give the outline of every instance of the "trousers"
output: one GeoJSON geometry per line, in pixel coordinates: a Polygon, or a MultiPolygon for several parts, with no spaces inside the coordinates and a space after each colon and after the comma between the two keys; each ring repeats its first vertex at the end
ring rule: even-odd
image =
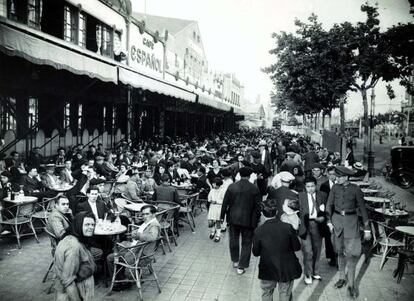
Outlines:
{"type": "Polygon", "coordinates": [[[248,268],[249,266],[251,254],[253,234],[253,229],[245,227],[234,225],[229,225],[229,240],[230,254],[232,262],[238,262],[238,268],[248,268]],[[241,251],[240,248],[240,237],[241,239],[241,251]]]}
{"type": "Polygon", "coordinates": [[[319,275],[319,260],[321,256],[322,242],[322,238],[319,232],[318,224],[314,221],[309,221],[309,226],[307,230],[307,234],[305,239],[302,239],[303,264],[304,273],[307,278],[313,275],[319,275]]]}
{"type": "Polygon", "coordinates": [[[294,281],[284,282],[279,282],[271,280],[260,280],[260,284],[262,291],[262,301],[273,301],[273,294],[276,287],[278,285],[279,296],[279,300],[282,301],[291,301],[292,299],[292,290],[294,281]]]}

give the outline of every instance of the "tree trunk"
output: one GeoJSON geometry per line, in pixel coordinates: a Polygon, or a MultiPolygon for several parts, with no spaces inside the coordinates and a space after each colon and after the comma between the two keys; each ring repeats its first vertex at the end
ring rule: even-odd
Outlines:
{"type": "Polygon", "coordinates": [[[332,115],[332,111],[329,112],[328,125],[328,129],[331,130],[331,124],[332,120],[331,119],[332,115]]]}
{"type": "MultiPolygon", "coordinates": [[[[365,88],[360,90],[363,100],[363,111],[364,109],[363,118],[363,123],[364,121],[363,128],[364,126],[363,134],[364,144],[363,149],[363,153],[367,155],[368,149],[369,137],[368,108],[367,94],[367,90],[365,88]]],[[[364,156],[364,163],[368,163],[365,161],[367,160],[367,156],[364,156]]]]}
{"type": "Polygon", "coordinates": [[[339,104],[340,112],[340,134],[343,135],[345,134],[345,114],[344,103],[344,99],[341,99],[339,104]]]}
{"type": "Polygon", "coordinates": [[[326,129],[325,128],[325,114],[326,113],[322,112],[322,130],[326,129]]]}

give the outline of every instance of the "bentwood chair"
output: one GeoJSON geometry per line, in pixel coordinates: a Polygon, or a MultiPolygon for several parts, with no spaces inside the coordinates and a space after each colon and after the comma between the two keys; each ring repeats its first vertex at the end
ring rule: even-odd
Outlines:
{"type": "Polygon", "coordinates": [[[135,282],[138,292],[139,300],[143,300],[142,287],[141,283],[148,281],[155,281],[160,294],[161,290],[158,278],[152,264],[155,260],[155,254],[159,245],[161,237],[155,241],[149,242],[141,242],[131,246],[125,246],[121,243],[117,243],[114,258],[114,271],[110,288],[108,295],[111,294],[114,284],[116,283],[135,282]],[[124,271],[125,271],[126,276],[129,276],[133,279],[116,279],[117,274],[124,271]],[[143,278],[145,271],[148,271],[149,277],[143,278]]]}
{"type": "Polygon", "coordinates": [[[19,204],[15,205],[5,208],[1,209],[1,214],[0,225],[4,227],[10,228],[13,233],[16,237],[19,250],[21,247],[20,238],[24,236],[34,235],[38,244],[39,242],[36,232],[33,226],[32,220],[32,216],[34,212],[34,203],[29,203],[27,204],[19,204]],[[27,232],[22,232],[25,227],[27,232]]]}
{"type": "Polygon", "coordinates": [[[399,232],[382,222],[371,220],[370,222],[373,239],[373,244],[368,254],[368,257],[373,250],[377,245],[381,246],[382,252],[381,260],[379,268],[381,271],[391,251],[398,251],[398,249],[404,247],[404,242],[398,236],[399,232]]]}
{"type": "Polygon", "coordinates": [[[50,198],[44,198],[42,201],[35,203],[34,210],[32,217],[34,219],[40,220],[43,226],[42,228],[46,228],[48,218],[55,205],[56,200],[62,195],[58,194],[57,196],[50,198]]]}
{"type": "Polygon", "coordinates": [[[192,232],[196,231],[195,230],[195,222],[193,212],[195,202],[196,203],[199,196],[199,193],[193,193],[193,194],[182,196],[180,197],[183,205],[185,205],[179,208],[179,211],[180,215],[179,220],[184,222],[188,224],[189,225],[192,232]]]}

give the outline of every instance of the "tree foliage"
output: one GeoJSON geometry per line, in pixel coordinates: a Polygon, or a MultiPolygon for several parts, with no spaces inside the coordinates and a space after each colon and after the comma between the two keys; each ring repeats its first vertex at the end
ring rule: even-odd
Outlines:
{"type": "Polygon", "coordinates": [[[327,113],[339,106],[339,100],[344,98],[351,85],[352,75],[350,66],[351,52],[340,48],[336,47],[343,38],[335,28],[328,32],[324,30],[316,15],[311,15],[305,23],[296,19],[295,24],[297,29],[295,34],[283,32],[279,34],[273,34],[277,46],[269,52],[277,57],[276,63],[264,69],[270,76],[277,90],[270,97],[279,110],[287,109],[298,114],[312,114],[320,112],[327,113]]]}

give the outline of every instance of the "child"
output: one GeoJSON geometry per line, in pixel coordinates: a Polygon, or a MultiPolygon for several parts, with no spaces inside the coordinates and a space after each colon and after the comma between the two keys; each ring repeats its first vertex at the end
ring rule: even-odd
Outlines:
{"type": "Polygon", "coordinates": [[[222,205],[222,200],[223,202],[222,195],[219,189],[223,182],[220,178],[215,178],[212,184],[213,188],[210,191],[207,198],[210,205],[207,218],[208,218],[208,224],[211,229],[210,235],[210,239],[214,238],[214,242],[219,242],[220,240],[221,227],[220,216],[222,205]]]}

